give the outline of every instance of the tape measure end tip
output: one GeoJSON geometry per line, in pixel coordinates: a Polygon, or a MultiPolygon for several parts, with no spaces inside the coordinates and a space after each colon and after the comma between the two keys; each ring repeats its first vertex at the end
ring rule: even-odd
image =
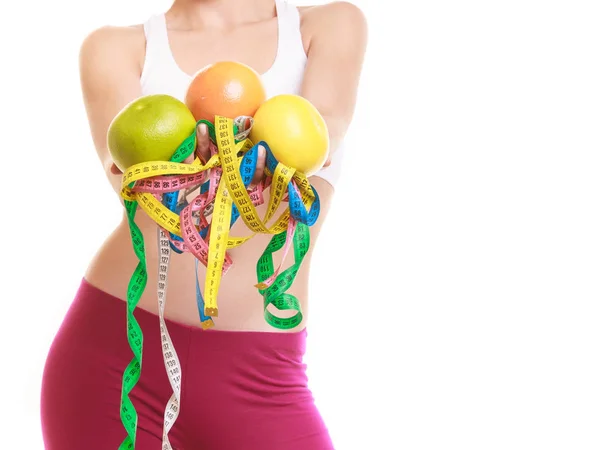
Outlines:
{"type": "Polygon", "coordinates": [[[212,319],[207,319],[201,323],[201,326],[203,330],[207,330],[213,327],[214,327],[214,321],[213,323],[212,319]]]}
{"type": "Polygon", "coordinates": [[[205,315],[208,316],[218,317],[218,309],[215,307],[208,307],[206,308],[205,309],[205,315]]]}

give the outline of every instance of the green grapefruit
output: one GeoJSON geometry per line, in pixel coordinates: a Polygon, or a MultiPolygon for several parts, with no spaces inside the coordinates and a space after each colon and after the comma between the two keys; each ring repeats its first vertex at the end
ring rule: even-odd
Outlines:
{"type": "Polygon", "coordinates": [[[134,100],[123,108],[112,121],[107,132],[108,149],[116,166],[123,172],[134,164],[150,161],[168,161],[183,141],[194,132],[196,124],[194,117],[185,104],[172,96],[158,94],[145,96],[134,100]]]}

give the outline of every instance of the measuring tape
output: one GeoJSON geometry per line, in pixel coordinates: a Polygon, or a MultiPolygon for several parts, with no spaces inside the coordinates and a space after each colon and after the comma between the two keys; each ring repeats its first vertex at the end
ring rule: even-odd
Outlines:
{"type": "Polygon", "coordinates": [[[163,229],[158,229],[159,268],[158,275],[158,306],[163,358],[168,377],[173,391],[172,395],[167,403],[164,414],[164,421],[162,450],[173,450],[168,438],[168,434],[178,417],[181,397],[181,390],[182,370],[180,362],[174,347],[164,319],[164,311],[166,300],[167,280],[171,249],[169,240],[163,229]]]}
{"type": "Polygon", "coordinates": [[[258,290],[263,295],[265,320],[275,328],[288,329],[296,326],[303,320],[299,300],[286,292],[292,284],[310,244],[309,228],[318,218],[320,206],[318,195],[303,174],[278,162],[264,141],[254,146],[247,137],[252,125],[252,118],[229,119],[217,115],[214,126],[208,121],[198,121],[207,125],[211,142],[211,156],[205,164],[198,157],[190,164],[181,164],[196,148],[196,132],[184,141],[168,162],[156,161],[136,164],[123,173],[121,195],[125,201],[133,247],[139,262],[129,284],[127,296],[127,316],[128,340],[134,356],[124,372],[121,401],[121,418],[128,435],[118,449],[134,450],[138,416],[128,396],[140,378],[143,346],[142,332],[133,314],[147,283],[146,262],[143,235],[135,223],[135,214],[138,206],[157,223],[159,251],[158,296],[160,329],[164,363],[173,391],[165,409],[162,450],[171,450],[168,434],[179,415],[182,369],[164,320],[168,271],[171,251],[178,253],[189,252],[195,256],[197,305],[203,330],[214,326],[212,318],[218,315],[217,296],[221,280],[233,263],[226,250],[242,245],[258,233],[275,234],[257,264],[258,290]],[[252,189],[248,190],[256,169],[259,145],[263,145],[267,152],[264,180],[252,189]],[[230,237],[229,230],[240,217],[253,233],[245,237],[230,237]],[[255,207],[264,203],[263,189],[271,188],[269,203],[264,218],[259,218],[255,207]],[[203,297],[197,273],[199,261],[207,267],[203,297]],[[267,225],[283,201],[289,201],[289,206],[271,226],[267,225]],[[285,258],[293,246],[294,264],[281,272],[285,258]],[[201,192],[190,202],[179,193],[199,188],[201,192]],[[282,264],[275,270],[272,255],[283,248],[282,264]],[[280,311],[291,310],[296,312],[292,317],[282,318],[273,313],[272,308],[280,311]],[[206,218],[212,214],[210,222],[206,218]]]}
{"type": "Polygon", "coordinates": [[[138,264],[130,281],[127,294],[127,317],[128,341],[134,356],[126,368],[123,377],[122,384],[121,407],[120,416],[128,435],[118,449],[134,450],[134,445],[137,426],[137,413],[130,399],[129,394],[139,379],[141,372],[143,337],[141,329],[133,314],[135,308],[140,299],[147,282],[147,275],[142,231],[135,224],[136,203],[126,200],[125,205],[134,251],[139,260],[138,264]]]}
{"type": "MultiPolygon", "coordinates": [[[[176,163],[183,161],[195,150],[196,144],[195,132],[183,142],[173,155],[171,163],[154,162],[132,166],[123,177],[122,195],[127,213],[128,220],[134,251],[139,261],[129,284],[127,294],[127,317],[128,341],[133,353],[134,357],[127,367],[123,376],[120,415],[127,435],[118,450],[133,450],[135,445],[138,415],[129,397],[131,391],[139,380],[141,373],[143,342],[143,336],[142,331],[133,313],[147,284],[147,276],[146,259],[143,235],[135,222],[135,216],[140,195],[149,195],[143,192],[135,193],[131,190],[136,182],[148,177],[168,173],[172,170],[179,175],[188,174],[192,176],[202,172],[202,168],[193,172],[186,171],[185,165],[176,163]],[[173,169],[173,163],[178,167],[173,169]]],[[[159,316],[163,315],[161,322],[161,339],[163,347],[163,356],[166,367],[174,363],[179,366],[179,374],[181,374],[181,368],[164,321],[164,304],[166,300],[166,283],[169,255],[161,254],[159,264],[159,284],[158,288],[159,316]],[[165,280],[160,280],[163,275],[165,280]]],[[[167,418],[172,414],[175,419],[179,401],[178,392],[174,387],[174,396],[170,400],[165,411],[165,427],[167,418]]],[[[172,189],[180,189],[180,185],[196,181],[185,177],[178,176],[176,181],[170,180],[172,189]]],[[[159,242],[159,249],[162,249],[162,238],[159,242]]],[[[160,190],[160,184],[156,189],[160,190]]],[[[140,186],[145,184],[141,181],[140,186]]],[[[145,180],[147,185],[149,180],[145,180]]]]}

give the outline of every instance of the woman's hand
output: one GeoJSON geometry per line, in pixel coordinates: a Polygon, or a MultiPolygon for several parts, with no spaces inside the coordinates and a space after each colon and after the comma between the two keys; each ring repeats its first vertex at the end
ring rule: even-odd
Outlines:
{"type": "MultiPolygon", "coordinates": [[[[210,140],[207,127],[204,123],[197,125],[196,130],[197,144],[195,152],[189,155],[183,162],[185,164],[191,164],[197,155],[204,164],[205,164],[216,151],[215,145],[210,140]]],[[[261,145],[258,149],[258,154],[257,167],[252,181],[249,188],[252,188],[261,181],[264,175],[264,169],[266,161],[266,149],[261,145]]],[[[112,175],[118,175],[120,181],[122,173],[114,163],[111,164],[110,171],[112,175]]],[[[189,198],[191,193],[186,193],[186,198],[189,198]]],[[[192,196],[197,195],[196,189],[192,196]]]]}
{"type": "MultiPolygon", "coordinates": [[[[184,163],[192,163],[196,155],[199,157],[201,161],[205,164],[216,151],[215,145],[211,142],[206,124],[202,123],[196,127],[197,145],[196,152],[184,160],[184,163]]],[[[256,170],[252,181],[250,187],[253,187],[263,179],[266,160],[266,150],[261,144],[258,148],[258,157],[256,170]]]]}

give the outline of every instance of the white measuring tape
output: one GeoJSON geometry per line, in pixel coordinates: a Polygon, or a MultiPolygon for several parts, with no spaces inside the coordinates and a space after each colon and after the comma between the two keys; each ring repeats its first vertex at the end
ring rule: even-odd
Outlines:
{"type": "Polygon", "coordinates": [[[171,250],[168,237],[162,229],[158,227],[158,234],[159,252],[160,258],[158,268],[158,299],[161,342],[165,367],[173,392],[166,406],[164,416],[164,423],[162,441],[162,450],[172,450],[168,435],[176,420],[179,414],[180,409],[182,370],[180,362],[174,347],[164,319],[164,311],[166,300],[168,270],[169,266],[171,250]]]}

